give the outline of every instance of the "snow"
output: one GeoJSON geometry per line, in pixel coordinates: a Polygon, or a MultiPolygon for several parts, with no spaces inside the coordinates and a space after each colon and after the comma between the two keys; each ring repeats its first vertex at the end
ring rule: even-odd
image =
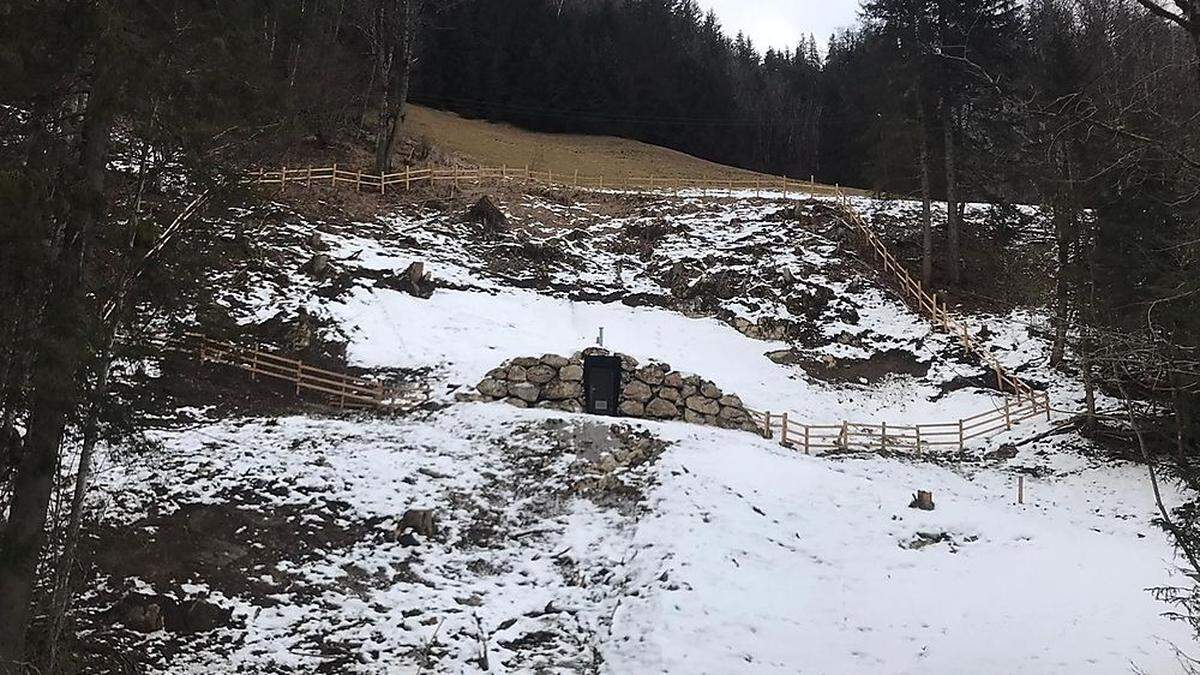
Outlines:
{"type": "MultiPolygon", "coordinates": [[[[256,594],[196,578],[175,590],[232,607],[239,623],[195,636],[148,635],[155,672],[481,673],[480,650],[488,651],[489,672],[710,673],[1055,673],[1180,672],[1175,648],[1192,649],[1192,634],[1147,589],[1177,582],[1174,549],[1159,527],[1144,468],[1103,457],[1087,440],[1063,435],[1022,445],[1014,459],[990,459],[983,453],[1048,427],[1037,419],[949,458],[811,457],[746,433],[684,424],[619,420],[667,445],[652,461],[610,471],[599,494],[577,488],[598,470],[594,440],[618,420],[452,400],[506,359],[547,353],[568,354],[592,344],[603,326],[605,347],[700,374],[755,408],[791,412],[795,421],[913,423],[951,420],[995,407],[995,391],[945,384],[983,371],[823,236],[772,218],[779,205],[745,200],[710,203],[686,194],[666,210],[610,217],[586,202],[565,206],[527,195],[520,206],[587,222],[587,227],[531,228],[529,242],[557,241],[565,258],[540,270],[496,267],[491,256],[512,240],[480,245],[446,214],[419,209],[357,224],[288,219],[277,232],[281,269],[236,270],[249,285],[223,294],[233,314],[246,324],[301,307],[334,322],[353,366],[427,372],[436,405],[404,417],[212,417],[212,409],[188,409],[195,426],[151,432],[160,449],[133,460],[111,447],[97,473],[97,505],[110,525],[155,526],[190,504],[229,504],[263,513],[296,513],[297,549],[282,560],[261,560],[244,575],[269,590],[256,594]],[[804,270],[796,291],[828,294],[828,306],[816,318],[792,313],[787,298],[742,294],[722,303],[729,317],[623,304],[621,297],[672,294],[662,274],[676,264],[699,261],[712,273],[731,271],[759,286],[775,284],[781,268],[804,270]],[[795,344],[748,338],[729,323],[782,317],[818,327],[808,355],[859,359],[887,349],[907,350],[932,363],[925,377],[892,375],[873,385],[824,381],[765,357],[795,344]],[[333,299],[315,293],[319,283],[294,272],[310,253],[301,243],[318,227],[336,269],[396,273],[418,257],[443,285],[428,300],[361,282],[333,299]],[[618,252],[622,227],[662,217],[681,227],[660,239],[651,258],[618,252]],[[435,509],[442,533],[413,547],[396,540],[399,517],[411,508],[435,509]],[[361,533],[351,543],[308,542],[303,526],[361,533]],[[937,508],[930,513],[906,507],[916,489],[932,490],[937,508]],[[1017,475],[1025,476],[1026,504],[1015,503],[1017,475]]],[[[968,315],[1005,365],[1041,382],[1063,406],[1079,396],[1079,384],[1048,367],[1043,310],[1027,307],[1002,316],[968,315]]],[[[902,217],[914,204],[854,199],[870,213],[902,217]]],[[[1191,496],[1167,489],[1171,506],[1191,496]]]]}

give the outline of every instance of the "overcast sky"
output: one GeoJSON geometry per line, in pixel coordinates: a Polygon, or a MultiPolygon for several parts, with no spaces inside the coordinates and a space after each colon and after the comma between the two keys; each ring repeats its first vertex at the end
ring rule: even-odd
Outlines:
{"type": "Polygon", "coordinates": [[[761,53],[771,46],[778,49],[786,47],[794,48],[802,37],[813,34],[823,54],[829,35],[837,29],[851,25],[855,22],[860,0],[699,0],[699,4],[706,10],[710,8],[715,11],[725,32],[732,37],[739,31],[745,33],[761,53]]]}

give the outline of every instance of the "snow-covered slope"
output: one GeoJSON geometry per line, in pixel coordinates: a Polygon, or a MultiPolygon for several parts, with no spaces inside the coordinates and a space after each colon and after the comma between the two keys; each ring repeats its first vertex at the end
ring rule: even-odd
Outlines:
{"type": "MultiPolygon", "coordinates": [[[[820,203],[599,195],[576,201],[550,195],[511,195],[503,205],[515,226],[489,233],[461,217],[463,204],[418,205],[366,222],[304,219],[280,204],[249,210],[240,217],[271,222],[272,263],[233,261],[219,272],[218,305],[249,334],[257,321],[306,313],[322,320],[319,340],[344,343],[351,365],[425,378],[435,404],[394,418],[292,416],[221,419],[210,409],[183,410],[191,425],[154,432],[158,447],[132,462],[114,447],[99,476],[102,513],[101,561],[124,549],[172,562],[143,569],[103,564],[92,602],[98,612],[127,590],[209,600],[234,610],[229,621],[205,633],[162,632],[130,638],[161,672],[251,672],[918,673],[1075,673],[1179,670],[1174,647],[1189,648],[1190,635],[1146,589],[1172,583],[1173,550],[1158,526],[1143,469],[1102,456],[1086,440],[1060,435],[995,452],[1001,444],[1049,428],[1041,421],[943,458],[807,457],[747,433],[681,424],[612,419],[453,400],[510,356],[568,353],[591,344],[603,326],[606,346],[704,375],[756,408],[793,411],[809,420],[929,421],[982,412],[996,400],[980,365],[897,300],[853,252],[820,203]],[[443,285],[427,300],[396,290],[394,275],[419,259],[443,285]],[[435,511],[439,531],[415,536],[399,527],[406,509],[435,511]],[[333,273],[317,280],[295,272],[317,251],[329,255],[333,273]],[[934,512],[907,508],[917,489],[934,491],[934,512]],[[189,541],[210,554],[179,553],[172,541],[189,541]],[[1016,504],[1016,477],[1025,477],[1025,504],[1016,504]]],[[[1046,368],[1035,308],[1004,316],[971,316],[1006,362],[1069,406],[1079,386],[1046,368]]]]}

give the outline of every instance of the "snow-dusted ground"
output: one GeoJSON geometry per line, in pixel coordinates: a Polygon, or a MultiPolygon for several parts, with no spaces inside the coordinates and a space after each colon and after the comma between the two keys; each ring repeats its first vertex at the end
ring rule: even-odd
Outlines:
{"type": "MultiPolygon", "coordinates": [[[[111,518],[134,519],[154,502],[164,517],[178,504],[225,501],[254,485],[271,486],[255,509],[301,508],[305,518],[374,523],[371,534],[356,545],[249,572],[278,587],[265,599],[217,595],[245,625],[185,639],[185,649],[162,666],[168,672],[208,672],[232,663],[247,671],[312,670],[333,659],[343,671],[411,673],[428,653],[428,672],[478,672],[481,640],[486,640],[492,672],[717,673],[917,673],[932,670],[978,673],[1068,673],[1175,672],[1175,646],[1190,646],[1187,626],[1160,618],[1163,608],[1145,589],[1171,581],[1172,553],[1163,533],[1149,523],[1154,507],[1139,467],[1080,459],[1064,447],[1034,446],[1012,461],[1047,466],[1039,451],[1053,450],[1052,474],[1026,480],[1026,505],[1016,505],[1014,475],[984,464],[952,467],[868,458],[835,461],[797,455],[749,434],[671,423],[634,423],[672,444],[657,461],[622,476],[646,488],[634,509],[612,507],[569,494],[570,468],[585,452],[583,445],[553,443],[530,430],[596,425],[593,417],[467,403],[419,420],[228,420],[161,435],[165,451],[148,462],[115,466],[100,474],[115,498],[111,518]],[[408,548],[388,537],[400,512],[413,507],[437,508],[443,531],[436,540],[408,548]],[[933,489],[938,508],[931,513],[906,508],[915,487],[933,489]],[[531,476],[519,469],[533,455],[545,463],[531,476]],[[481,521],[499,536],[480,537],[481,521]],[[922,533],[938,541],[918,548],[922,533]],[[350,506],[329,515],[331,502],[350,506]]],[[[155,652],[173,636],[159,633],[148,647],[155,652]]],[[[207,589],[201,581],[186,590],[204,596],[207,589]]]]}
{"type": "MultiPolygon", "coordinates": [[[[144,645],[161,672],[482,672],[486,652],[489,672],[696,673],[1102,673],[1179,671],[1175,646],[1191,652],[1191,634],[1146,589],[1176,582],[1173,549],[1158,527],[1144,470],[1106,458],[1087,442],[1065,435],[1027,444],[1011,459],[984,458],[1001,443],[1048,428],[1037,420],[1004,436],[980,440],[969,455],[937,463],[873,457],[806,457],[746,433],[681,424],[620,420],[634,431],[611,431],[611,420],[494,404],[452,404],[453,397],[510,356],[571,352],[592,343],[603,326],[606,347],[699,373],[758,408],[792,411],[807,421],[930,422],[974,414],[994,406],[994,392],[970,383],[984,371],[884,288],[838,239],[837,232],[778,217],[781,204],[763,200],[711,203],[695,198],[651,200],[635,213],[609,213],[604,205],[527,196],[511,205],[518,233],[483,235],[451,214],[422,207],[361,223],[306,221],[285,211],[275,232],[276,266],[223,269],[229,313],[244,324],[302,308],[333,321],[354,366],[426,371],[441,410],[392,419],[303,417],[206,419],[187,429],[155,432],[163,447],[132,463],[115,456],[98,475],[106,523],[150,531],[191,504],[222,504],[263,513],[285,510],[303,523],[362,534],[352,543],[304,540],[296,553],[276,561],[248,543],[245,574],[256,587],[194,579],[183,588],[153,590],[208,597],[234,609],[235,624],[199,635],[153,634],[144,645]],[[875,383],[830,381],[764,356],[786,348],[812,358],[861,359],[894,348],[930,364],[925,376],[891,375],[875,383]],[[419,258],[445,286],[420,300],[373,281],[419,258]],[[324,284],[294,272],[313,252],[305,242],[318,230],[335,269],[351,281],[338,293],[319,293],[324,284]],[[441,533],[408,547],[394,537],[398,517],[411,507],[437,510],[441,533]],[[648,461],[613,465],[615,437],[641,431],[658,443],[648,461]],[[915,489],[931,489],[938,507],[932,513],[906,508],[915,489]],[[758,340],[733,327],[740,321],[771,329],[778,320],[788,328],[758,340]],[[629,232],[666,224],[648,245],[629,232]],[[1016,475],[1025,475],[1026,504],[1016,505],[1016,475]],[[688,290],[709,282],[722,299],[688,290]]],[[[1038,309],[1001,316],[970,316],[1008,367],[1051,385],[1056,401],[1069,406],[1079,386],[1045,367],[1038,309]]],[[[895,215],[907,207],[858,200],[866,210],[895,215]]]]}

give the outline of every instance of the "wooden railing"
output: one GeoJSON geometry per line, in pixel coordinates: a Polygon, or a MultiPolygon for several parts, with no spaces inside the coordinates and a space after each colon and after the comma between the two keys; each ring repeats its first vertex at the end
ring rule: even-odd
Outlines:
{"type": "Polygon", "coordinates": [[[162,336],[150,339],[150,343],[165,349],[191,355],[204,362],[228,365],[248,372],[251,378],[265,377],[294,384],[297,396],[303,391],[319,392],[335,406],[346,408],[383,406],[391,399],[391,393],[383,382],[346,374],[314,366],[299,359],[284,356],[258,348],[246,347],[210,338],[200,333],[188,332],[181,338],[162,336]]]}
{"type": "Polygon", "coordinates": [[[480,184],[490,181],[515,181],[530,184],[605,190],[645,190],[677,193],[682,190],[698,190],[705,195],[734,195],[736,191],[780,192],[786,197],[790,194],[836,194],[842,189],[808,181],[798,181],[787,177],[759,176],[752,178],[710,178],[644,175],[609,176],[534,170],[529,167],[417,168],[407,167],[402,171],[381,174],[347,170],[336,165],[325,167],[282,168],[277,171],[261,171],[251,174],[250,181],[261,185],[350,186],[356,190],[385,194],[389,191],[444,185],[480,184]]]}

